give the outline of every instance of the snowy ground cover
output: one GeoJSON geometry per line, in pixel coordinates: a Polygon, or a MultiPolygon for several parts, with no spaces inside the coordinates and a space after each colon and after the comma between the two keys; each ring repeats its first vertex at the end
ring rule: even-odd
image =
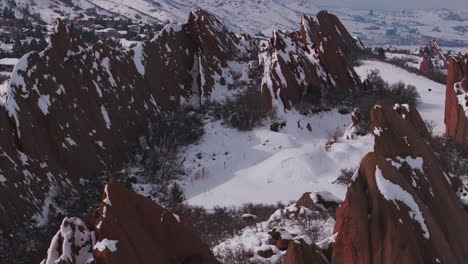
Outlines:
{"type": "Polygon", "coordinates": [[[185,153],[185,166],[190,175],[185,182],[185,193],[190,204],[212,207],[216,205],[237,205],[250,202],[271,204],[279,201],[286,202],[298,199],[304,192],[313,191],[329,191],[343,200],[346,192],[346,186],[331,183],[338,177],[341,169],[355,169],[364,155],[373,149],[373,136],[360,137],[351,140],[339,139],[330,149],[326,149],[326,143],[334,133],[341,136],[351,121],[351,114],[341,115],[336,109],[309,117],[303,116],[294,111],[279,114],[281,120],[286,121],[287,126],[279,132],[272,132],[268,126],[261,127],[249,132],[241,132],[234,129],[224,127],[220,122],[208,122],[205,128],[206,134],[199,144],[190,146],[185,153]],[[312,132],[307,129],[308,123],[312,128],[312,132]]]}
{"type": "MultiPolygon", "coordinates": [[[[278,201],[287,202],[298,199],[304,192],[329,191],[343,200],[346,193],[346,186],[333,183],[339,175],[341,169],[355,169],[364,155],[373,150],[374,139],[372,135],[346,140],[341,137],[351,120],[350,114],[342,115],[336,110],[306,117],[294,111],[279,113],[279,119],[285,121],[287,125],[279,132],[274,132],[266,125],[247,132],[243,132],[223,126],[219,121],[207,122],[205,126],[206,133],[199,144],[189,146],[184,152],[185,161],[184,165],[189,174],[182,184],[189,204],[211,207],[218,205],[238,205],[249,202],[274,204],[278,201]],[[326,149],[326,143],[334,133],[340,135],[338,141],[330,149],[326,149]],[[312,128],[312,132],[307,129],[308,123],[312,128]]],[[[383,79],[391,84],[400,81],[416,86],[423,102],[418,107],[423,119],[435,122],[434,134],[441,134],[446,130],[443,120],[445,97],[445,86],[387,63],[375,61],[364,61],[356,70],[363,80],[371,69],[379,69],[383,79]]]]}
{"type": "Polygon", "coordinates": [[[361,76],[361,79],[365,79],[367,75],[371,70],[378,69],[382,78],[391,84],[400,81],[402,81],[407,84],[414,85],[420,94],[422,103],[418,106],[418,110],[424,120],[429,121],[434,121],[436,125],[434,129],[434,133],[440,135],[445,132],[444,116],[445,102],[445,85],[435,82],[424,77],[409,72],[403,69],[384,62],[374,61],[363,61],[362,65],[355,68],[356,72],[361,76]]]}
{"type": "Polygon", "coordinates": [[[390,60],[391,59],[397,58],[398,59],[405,59],[409,61],[406,63],[406,67],[407,66],[418,69],[420,68],[420,65],[422,61],[422,57],[416,55],[412,55],[397,53],[387,52],[386,54],[386,58],[390,60]]]}

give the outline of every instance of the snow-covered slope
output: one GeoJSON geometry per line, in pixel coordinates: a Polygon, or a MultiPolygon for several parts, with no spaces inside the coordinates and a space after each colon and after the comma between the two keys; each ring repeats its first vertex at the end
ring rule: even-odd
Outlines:
{"type": "MultiPolygon", "coordinates": [[[[150,0],[49,0],[15,0],[18,7],[17,14],[21,15],[20,8],[28,8],[31,14],[39,14],[44,21],[49,22],[58,17],[75,18],[83,13],[90,15],[96,13],[116,18],[123,17],[140,21],[164,23],[171,21],[184,22],[187,18],[187,14],[192,10],[199,7],[214,13],[229,25],[232,29],[242,32],[256,33],[260,32],[269,35],[273,29],[294,30],[302,14],[313,15],[325,7],[312,0],[234,0],[230,1],[218,0],[162,0],[158,1],[150,0]]],[[[452,10],[448,9],[432,10],[375,11],[370,15],[368,10],[357,10],[346,8],[326,8],[338,15],[348,29],[363,40],[367,44],[420,44],[424,38],[435,38],[447,41],[456,41],[460,45],[468,43],[468,9],[452,10]],[[396,29],[396,36],[387,36],[387,31],[396,29]]],[[[3,0],[0,7],[7,3],[3,0]]]]}
{"type": "MultiPolygon", "coordinates": [[[[236,205],[249,202],[260,203],[275,203],[279,201],[286,202],[296,199],[304,192],[329,191],[343,200],[346,193],[346,186],[333,184],[342,169],[355,169],[364,155],[373,150],[374,139],[372,135],[347,140],[341,137],[351,121],[351,114],[342,115],[334,110],[309,117],[302,116],[295,112],[279,113],[279,119],[286,121],[287,125],[280,133],[270,131],[269,127],[262,127],[249,132],[242,132],[222,126],[219,122],[210,122],[206,124],[206,133],[201,142],[188,148],[185,153],[185,165],[189,172],[189,177],[184,183],[186,195],[190,204],[212,207],[216,205],[236,205]],[[338,141],[327,150],[326,143],[335,131],[339,136],[338,141]],[[307,124],[311,125],[312,133],[306,128],[307,124]]],[[[400,81],[416,86],[422,101],[418,108],[423,120],[436,122],[434,133],[441,134],[446,130],[443,120],[445,97],[445,87],[424,77],[413,74],[387,63],[375,61],[364,61],[356,70],[363,80],[371,69],[379,69],[383,79],[391,84],[400,81]]]]}
{"type": "Polygon", "coordinates": [[[368,136],[352,140],[339,139],[327,152],[326,142],[334,132],[341,136],[351,121],[351,114],[343,115],[334,110],[309,117],[304,117],[295,112],[289,112],[281,115],[281,119],[286,121],[287,125],[283,130],[277,133],[266,127],[259,128],[249,132],[240,132],[234,129],[226,128],[218,123],[208,123],[206,129],[207,133],[200,144],[192,146],[186,151],[186,160],[185,165],[191,173],[185,185],[185,191],[189,203],[211,207],[217,205],[230,205],[250,202],[259,203],[275,203],[279,201],[287,202],[295,199],[305,192],[328,190],[340,198],[344,198],[346,186],[331,184],[338,176],[341,169],[355,169],[364,155],[373,149],[373,136],[368,136]],[[307,124],[311,125],[312,133],[306,128],[307,124]]]}
{"type": "Polygon", "coordinates": [[[434,121],[435,123],[434,133],[441,135],[445,132],[444,116],[445,102],[445,85],[433,81],[421,76],[408,72],[405,70],[397,67],[390,64],[377,61],[364,61],[362,65],[355,68],[356,72],[360,75],[362,79],[366,78],[368,72],[374,69],[378,69],[383,79],[388,82],[391,83],[402,81],[407,84],[415,85],[421,97],[422,103],[418,106],[418,110],[424,120],[429,121],[434,121]]]}

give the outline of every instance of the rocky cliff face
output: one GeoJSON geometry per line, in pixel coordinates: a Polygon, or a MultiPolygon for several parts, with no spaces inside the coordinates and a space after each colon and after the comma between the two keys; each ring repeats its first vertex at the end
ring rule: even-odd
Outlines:
{"type": "Polygon", "coordinates": [[[452,57],[449,64],[447,79],[445,109],[445,115],[446,135],[453,138],[453,139],[461,144],[468,146],[468,55],[452,57]]]}
{"type": "Polygon", "coordinates": [[[101,204],[95,215],[94,224],[90,229],[79,218],[65,218],[59,230],[52,240],[46,259],[41,263],[73,263],[77,264],[96,263],[189,263],[217,263],[209,248],[198,237],[192,226],[184,217],[174,214],[159,206],[150,200],[118,185],[110,183],[106,185],[101,204]]]}
{"type": "Polygon", "coordinates": [[[219,84],[220,78],[234,71],[244,73],[246,82],[250,80],[248,76],[250,61],[256,54],[252,39],[246,36],[238,37],[230,32],[212,15],[201,10],[196,10],[191,13],[187,24],[176,26],[167,26],[156,38],[128,51],[117,50],[100,43],[92,46],[86,45],[58,19],[56,31],[51,37],[49,47],[40,53],[30,53],[23,57],[17,65],[9,82],[2,85],[0,92],[2,106],[0,110],[1,149],[0,164],[2,179],[0,183],[0,211],[10,212],[0,219],[0,228],[32,219],[41,224],[46,216],[51,197],[54,192],[54,186],[61,185],[75,186],[82,179],[87,179],[105,171],[111,172],[121,168],[125,161],[128,150],[138,142],[138,137],[144,134],[147,126],[158,113],[182,102],[191,101],[195,103],[211,98],[215,87],[227,89],[219,84]],[[237,63],[234,70],[230,68],[229,61],[236,59],[237,63]]]}
{"type": "Polygon", "coordinates": [[[352,37],[340,22],[337,17],[322,10],[317,16],[317,20],[308,16],[303,16],[299,31],[290,33],[275,31],[261,52],[261,67],[263,65],[262,92],[271,104],[272,98],[281,100],[285,108],[289,109],[301,99],[306,89],[315,89],[319,92],[329,90],[338,91],[343,94],[348,94],[360,87],[361,83],[359,78],[349,63],[348,54],[359,48],[360,42],[352,37]]]}
{"type": "Polygon", "coordinates": [[[468,231],[465,226],[468,221],[468,215],[455,193],[457,186],[434,152],[434,148],[429,135],[419,114],[415,108],[382,102],[378,102],[370,113],[375,136],[375,150],[363,159],[358,170],[353,177],[353,181],[349,187],[344,203],[337,211],[335,230],[337,236],[333,250],[332,263],[463,263],[468,258],[468,231]]]}
{"type": "Polygon", "coordinates": [[[147,132],[147,127],[161,111],[167,111],[181,103],[202,104],[206,100],[217,100],[234,91],[250,87],[259,90],[261,81],[265,100],[272,104],[271,98],[282,98],[278,102],[288,108],[299,101],[307,85],[330,87],[340,87],[348,91],[359,85],[359,80],[353,70],[346,62],[346,50],[357,45],[335,16],[323,12],[318,15],[318,23],[308,16],[303,19],[301,31],[289,34],[276,32],[259,58],[258,40],[246,35],[237,35],[229,31],[214,15],[199,9],[190,13],[187,23],[180,25],[168,25],[153,40],[145,42],[131,50],[117,50],[100,43],[90,46],[81,41],[78,35],[69,31],[61,21],[57,20],[55,33],[51,36],[49,48],[39,53],[33,52],[24,56],[16,66],[10,81],[0,86],[0,209],[5,215],[0,220],[0,230],[10,228],[15,223],[23,223],[33,219],[33,224],[44,224],[56,186],[68,186],[72,190],[83,179],[89,179],[104,172],[110,173],[121,169],[127,159],[126,155],[132,147],[138,144],[138,139],[147,132]]]}

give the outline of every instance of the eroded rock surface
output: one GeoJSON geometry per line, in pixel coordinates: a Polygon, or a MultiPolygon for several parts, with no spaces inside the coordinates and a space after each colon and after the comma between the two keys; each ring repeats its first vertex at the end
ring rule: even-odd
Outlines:
{"type": "Polygon", "coordinates": [[[434,152],[431,139],[417,110],[409,106],[378,102],[370,113],[375,137],[375,150],[364,157],[347,193],[344,203],[337,211],[337,218],[334,232],[338,234],[333,249],[332,263],[464,263],[468,256],[468,230],[466,226],[468,215],[457,196],[449,174],[434,152]]]}
{"type": "Polygon", "coordinates": [[[461,144],[468,146],[468,54],[462,56],[452,57],[449,64],[448,71],[446,88],[445,111],[446,136],[452,137],[456,141],[461,144]]]}
{"type": "Polygon", "coordinates": [[[192,264],[211,263],[218,263],[208,247],[200,239],[189,221],[182,216],[177,215],[159,206],[149,199],[135,193],[117,184],[110,183],[105,186],[102,203],[96,213],[93,226],[89,228],[78,218],[65,218],[58,233],[54,237],[43,264],[58,263],[89,264],[140,263],[171,263],[175,264],[184,263],[192,264]]]}

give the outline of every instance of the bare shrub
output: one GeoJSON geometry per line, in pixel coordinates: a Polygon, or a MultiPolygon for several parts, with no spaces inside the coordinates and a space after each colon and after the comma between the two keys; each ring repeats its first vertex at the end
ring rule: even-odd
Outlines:
{"type": "Polygon", "coordinates": [[[258,223],[265,221],[279,208],[285,207],[283,204],[272,205],[258,204],[245,204],[238,207],[214,207],[212,212],[207,211],[204,207],[185,205],[182,209],[182,213],[189,218],[194,225],[196,229],[201,236],[202,240],[207,243],[211,247],[213,247],[224,241],[237,235],[248,225],[255,225],[258,223]],[[252,214],[258,217],[247,224],[242,218],[242,214],[252,214]]]}
{"type": "Polygon", "coordinates": [[[6,75],[0,74],[0,84],[1,84],[9,79],[10,78],[6,75]]]}
{"type": "Polygon", "coordinates": [[[468,147],[463,145],[456,142],[452,139],[448,137],[433,137],[434,141],[437,147],[439,153],[439,157],[450,172],[454,174],[455,176],[460,177],[468,174],[468,147]]]}
{"type": "Polygon", "coordinates": [[[436,126],[437,126],[437,123],[433,120],[425,120],[424,122],[427,129],[430,134],[432,135],[436,126]]]}
{"type": "Polygon", "coordinates": [[[409,72],[414,73],[418,75],[423,76],[429,79],[442,84],[446,84],[447,76],[443,73],[438,71],[428,72],[423,72],[416,68],[408,66],[407,63],[410,62],[414,62],[414,61],[402,59],[394,58],[393,59],[387,60],[387,62],[394,65],[404,69],[409,72]]]}
{"type": "Polygon", "coordinates": [[[266,105],[260,93],[257,89],[248,89],[246,92],[238,94],[232,98],[227,98],[224,103],[212,103],[210,112],[215,118],[223,120],[225,125],[244,131],[252,130],[254,127],[262,125],[265,120],[275,118],[275,112],[266,105]]]}
{"type": "Polygon", "coordinates": [[[170,111],[160,113],[153,123],[149,124],[148,134],[140,139],[141,146],[134,150],[129,156],[129,167],[141,168],[133,174],[139,183],[151,183],[153,188],[150,192],[153,197],[163,202],[170,198],[171,188],[176,181],[181,179],[186,173],[182,165],[184,161],[179,154],[179,149],[184,146],[197,142],[204,133],[204,125],[203,121],[204,113],[188,106],[186,107],[177,107],[170,111]]]}
{"type": "Polygon", "coordinates": [[[370,130],[370,112],[378,100],[387,100],[402,104],[408,104],[416,107],[420,102],[420,96],[416,88],[416,87],[399,82],[391,85],[384,81],[378,70],[372,70],[367,76],[366,80],[364,82],[364,88],[353,95],[353,103],[359,110],[360,114],[358,128],[362,133],[368,133],[370,130]]]}
{"type": "Polygon", "coordinates": [[[340,172],[340,174],[334,182],[331,183],[336,184],[348,185],[350,184],[352,180],[352,176],[353,176],[356,170],[357,169],[342,169],[340,172]]]}
{"type": "Polygon", "coordinates": [[[222,263],[231,264],[247,264],[252,263],[250,259],[254,256],[253,252],[247,250],[243,244],[240,244],[233,248],[227,248],[221,252],[219,252],[214,256],[222,263]]]}
{"type": "Polygon", "coordinates": [[[335,130],[327,132],[327,140],[325,144],[324,150],[327,152],[330,152],[333,144],[337,143],[339,138],[342,136],[342,133],[339,128],[336,128],[335,130]]]}

